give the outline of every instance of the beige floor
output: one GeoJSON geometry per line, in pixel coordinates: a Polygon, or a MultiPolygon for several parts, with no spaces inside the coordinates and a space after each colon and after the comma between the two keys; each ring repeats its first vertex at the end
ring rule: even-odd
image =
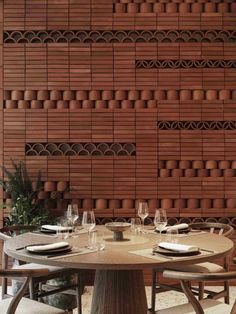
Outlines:
{"type": "MultiPolygon", "coordinates": [[[[170,291],[171,292],[167,292],[158,294],[157,299],[157,309],[161,309],[169,307],[187,302],[187,300],[183,294],[178,292],[170,291]]],[[[82,298],[83,310],[83,314],[90,314],[91,297],[92,293],[92,289],[91,287],[87,287],[86,289],[86,293],[84,294],[82,298]]],[[[236,287],[231,287],[231,306],[236,298],[236,287]]],[[[224,312],[220,313],[216,313],[215,310],[209,311],[207,312],[210,314],[230,314],[230,312],[226,309],[224,312]]],[[[147,299],[149,303],[150,300],[150,287],[146,287],[147,299]]],[[[216,291],[220,289],[220,287],[214,289],[216,290],[216,291]]],[[[76,314],[76,310],[74,313],[76,314]]],[[[173,314],[175,314],[174,311],[173,314]]]]}
{"type": "MultiPolygon", "coordinates": [[[[183,294],[178,292],[170,291],[171,292],[167,292],[158,294],[157,299],[157,308],[155,309],[161,309],[173,306],[179,304],[185,303],[187,300],[183,294]]],[[[86,287],[86,291],[83,295],[82,298],[83,310],[83,314],[90,314],[90,310],[92,295],[92,287],[86,287]]],[[[236,299],[236,287],[231,287],[230,289],[231,301],[231,305],[233,304],[235,299],[236,299]]],[[[231,313],[227,310],[223,311],[225,312],[218,313],[214,310],[210,311],[208,311],[208,314],[229,314],[231,313]]],[[[146,291],[148,303],[149,303],[150,299],[150,287],[146,287],[146,291]]],[[[216,290],[216,291],[220,289],[220,287],[218,287],[214,289],[216,290]]],[[[74,314],[78,313],[74,310],[74,314]]],[[[0,293],[1,291],[1,286],[0,288],[0,293]]],[[[173,314],[175,314],[174,311],[173,314]]]]}

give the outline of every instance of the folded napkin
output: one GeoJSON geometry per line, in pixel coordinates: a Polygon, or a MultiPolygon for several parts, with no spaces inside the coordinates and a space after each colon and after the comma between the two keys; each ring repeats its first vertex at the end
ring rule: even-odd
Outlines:
{"type": "Polygon", "coordinates": [[[177,252],[194,252],[199,250],[199,248],[195,246],[179,244],[166,242],[160,242],[158,246],[161,248],[167,249],[170,250],[177,252]]]}
{"type": "Polygon", "coordinates": [[[36,252],[40,252],[53,250],[65,247],[65,248],[69,246],[70,245],[66,242],[58,242],[56,243],[41,245],[28,246],[25,248],[29,251],[36,252]]]}
{"type": "Polygon", "coordinates": [[[182,224],[178,224],[171,226],[166,226],[163,230],[163,231],[172,230],[179,230],[186,229],[190,226],[186,223],[180,223],[182,224]]]}
{"type": "Polygon", "coordinates": [[[72,227],[68,226],[64,227],[65,226],[51,225],[42,225],[41,228],[54,231],[57,232],[55,231],[59,231],[72,230],[72,227]]]}

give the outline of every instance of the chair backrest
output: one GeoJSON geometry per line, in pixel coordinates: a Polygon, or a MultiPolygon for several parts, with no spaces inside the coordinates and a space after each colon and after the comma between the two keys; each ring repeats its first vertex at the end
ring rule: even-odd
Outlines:
{"type": "Polygon", "coordinates": [[[216,233],[220,235],[224,235],[224,236],[228,237],[233,234],[234,230],[235,229],[231,226],[223,223],[205,222],[201,222],[203,223],[193,223],[189,225],[192,229],[208,231],[212,233],[216,233]]]}
{"type": "MultiPolygon", "coordinates": [[[[189,286],[188,282],[191,281],[204,281],[202,282],[208,281],[212,282],[217,281],[222,281],[235,280],[236,278],[236,271],[229,272],[215,273],[199,273],[183,272],[179,271],[165,270],[162,275],[166,278],[170,278],[180,280],[181,286],[189,301],[192,305],[196,313],[197,314],[204,314],[204,311],[199,302],[192,292],[189,286]]],[[[236,314],[236,300],[231,310],[231,314],[236,314]]]]}
{"type": "Polygon", "coordinates": [[[25,292],[28,287],[30,279],[34,276],[40,277],[41,276],[45,276],[49,274],[49,270],[47,269],[29,269],[19,270],[9,269],[11,270],[0,269],[0,277],[26,277],[26,279],[24,283],[21,287],[17,294],[13,297],[11,302],[7,311],[7,314],[14,314],[21,299],[24,295],[25,292]]]}
{"type": "Polygon", "coordinates": [[[8,240],[10,238],[14,235],[18,235],[23,232],[30,231],[31,231],[37,228],[36,226],[24,225],[19,225],[17,226],[6,226],[0,229],[0,239],[4,241],[8,240]]]}
{"type": "Polygon", "coordinates": [[[178,271],[170,270],[166,270],[163,272],[163,276],[167,278],[171,278],[175,279],[191,281],[212,281],[210,282],[218,281],[222,281],[235,280],[236,278],[236,271],[225,272],[211,273],[197,273],[178,271]]]}

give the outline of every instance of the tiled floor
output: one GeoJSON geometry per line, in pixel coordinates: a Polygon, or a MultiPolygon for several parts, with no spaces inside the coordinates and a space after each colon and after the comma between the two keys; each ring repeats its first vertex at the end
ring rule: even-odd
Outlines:
{"type": "MultiPolygon", "coordinates": [[[[173,306],[179,304],[185,303],[187,300],[184,295],[184,294],[172,291],[169,292],[161,293],[157,295],[157,309],[161,309],[173,306]]],[[[92,293],[92,287],[86,287],[86,292],[83,294],[82,298],[83,310],[83,314],[90,314],[91,299],[92,293]]],[[[231,287],[230,290],[231,300],[230,304],[232,305],[233,304],[235,299],[236,299],[236,287],[231,287]]],[[[227,308],[224,312],[218,313],[214,310],[211,310],[207,311],[207,314],[230,314],[230,310],[229,312],[227,308]]],[[[147,299],[149,303],[150,300],[150,287],[146,287],[147,299]]],[[[216,290],[216,291],[222,288],[218,287],[214,289],[216,290]]],[[[77,314],[77,311],[75,309],[74,314],[77,314]]],[[[0,293],[1,291],[1,286],[0,288],[0,293]]],[[[175,314],[174,311],[173,314],[175,314]]]]}
{"type": "MultiPolygon", "coordinates": [[[[158,294],[157,299],[157,309],[161,309],[173,306],[179,304],[186,303],[187,301],[186,297],[181,293],[170,291],[171,292],[166,292],[158,294]]],[[[92,290],[91,286],[86,288],[86,293],[84,294],[82,298],[83,310],[83,314],[90,314],[89,309],[90,311],[91,300],[92,290]]],[[[231,299],[231,303],[229,304],[233,305],[234,301],[236,298],[236,287],[231,287],[231,293],[230,291],[231,299]]],[[[211,310],[207,311],[207,314],[230,314],[230,310],[229,312],[227,308],[223,313],[216,313],[216,311],[215,310],[211,310]]],[[[150,287],[146,287],[147,299],[149,303],[150,300],[150,294],[151,290],[150,287]]],[[[216,291],[220,289],[220,287],[218,287],[214,289],[216,290],[216,291]]],[[[76,310],[74,313],[76,314],[76,310]]],[[[175,314],[174,311],[173,314],[175,314]]]]}

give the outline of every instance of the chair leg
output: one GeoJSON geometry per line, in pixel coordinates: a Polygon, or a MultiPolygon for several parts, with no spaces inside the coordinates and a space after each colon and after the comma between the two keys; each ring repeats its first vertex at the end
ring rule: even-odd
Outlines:
{"type": "Polygon", "coordinates": [[[82,314],[82,299],[81,301],[82,295],[82,286],[81,277],[79,273],[77,275],[77,280],[76,278],[77,283],[76,290],[76,296],[77,308],[78,314],[82,314]]]}
{"type": "Polygon", "coordinates": [[[1,295],[2,299],[4,299],[6,294],[7,294],[8,290],[7,292],[7,278],[2,278],[2,291],[1,295]]]}
{"type": "MultiPolygon", "coordinates": [[[[3,278],[2,279],[2,292],[1,294],[3,300],[6,294],[7,295],[8,290],[7,287],[7,278],[5,277],[3,278]]],[[[4,252],[2,255],[2,267],[3,269],[7,269],[8,267],[8,257],[4,252]]]]}
{"type": "MultiPolygon", "coordinates": [[[[224,289],[226,294],[224,298],[224,302],[227,304],[230,304],[230,296],[229,287],[229,283],[228,281],[224,281],[224,289]]],[[[225,271],[229,271],[229,262],[228,257],[225,257],[224,260],[224,268],[227,270],[225,271]]]]}
{"type": "MultiPolygon", "coordinates": [[[[38,287],[38,292],[40,296],[42,294],[42,287],[43,283],[41,282],[39,282],[38,287]]],[[[44,298],[40,297],[38,299],[39,302],[42,302],[44,300],[42,299],[44,298]]]]}
{"type": "Polygon", "coordinates": [[[155,312],[156,296],[156,272],[154,269],[152,272],[152,282],[151,297],[151,310],[150,308],[151,312],[155,313],[153,312],[155,312]]]}
{"type": "Polygon", "coordinates": [[[227,304],[230,304],[230,296],[229,287],[229,283],[230,282],[226,281],[224,283],[224,289],[226,294],[224,298],[224,302],[227,304]]]}
{"type": "Polygon", "coordinates": [[[30,299],[35,300],[36,300],[35,285],[33,278],[32,277],[29,283],[29,289],[30,299]]]}
{"type": "Polygon", "coordinates": [[[199,282],[199,293],[198,298],[199,300],[203,300],[204,296],[204,282],[199,282]]]}

